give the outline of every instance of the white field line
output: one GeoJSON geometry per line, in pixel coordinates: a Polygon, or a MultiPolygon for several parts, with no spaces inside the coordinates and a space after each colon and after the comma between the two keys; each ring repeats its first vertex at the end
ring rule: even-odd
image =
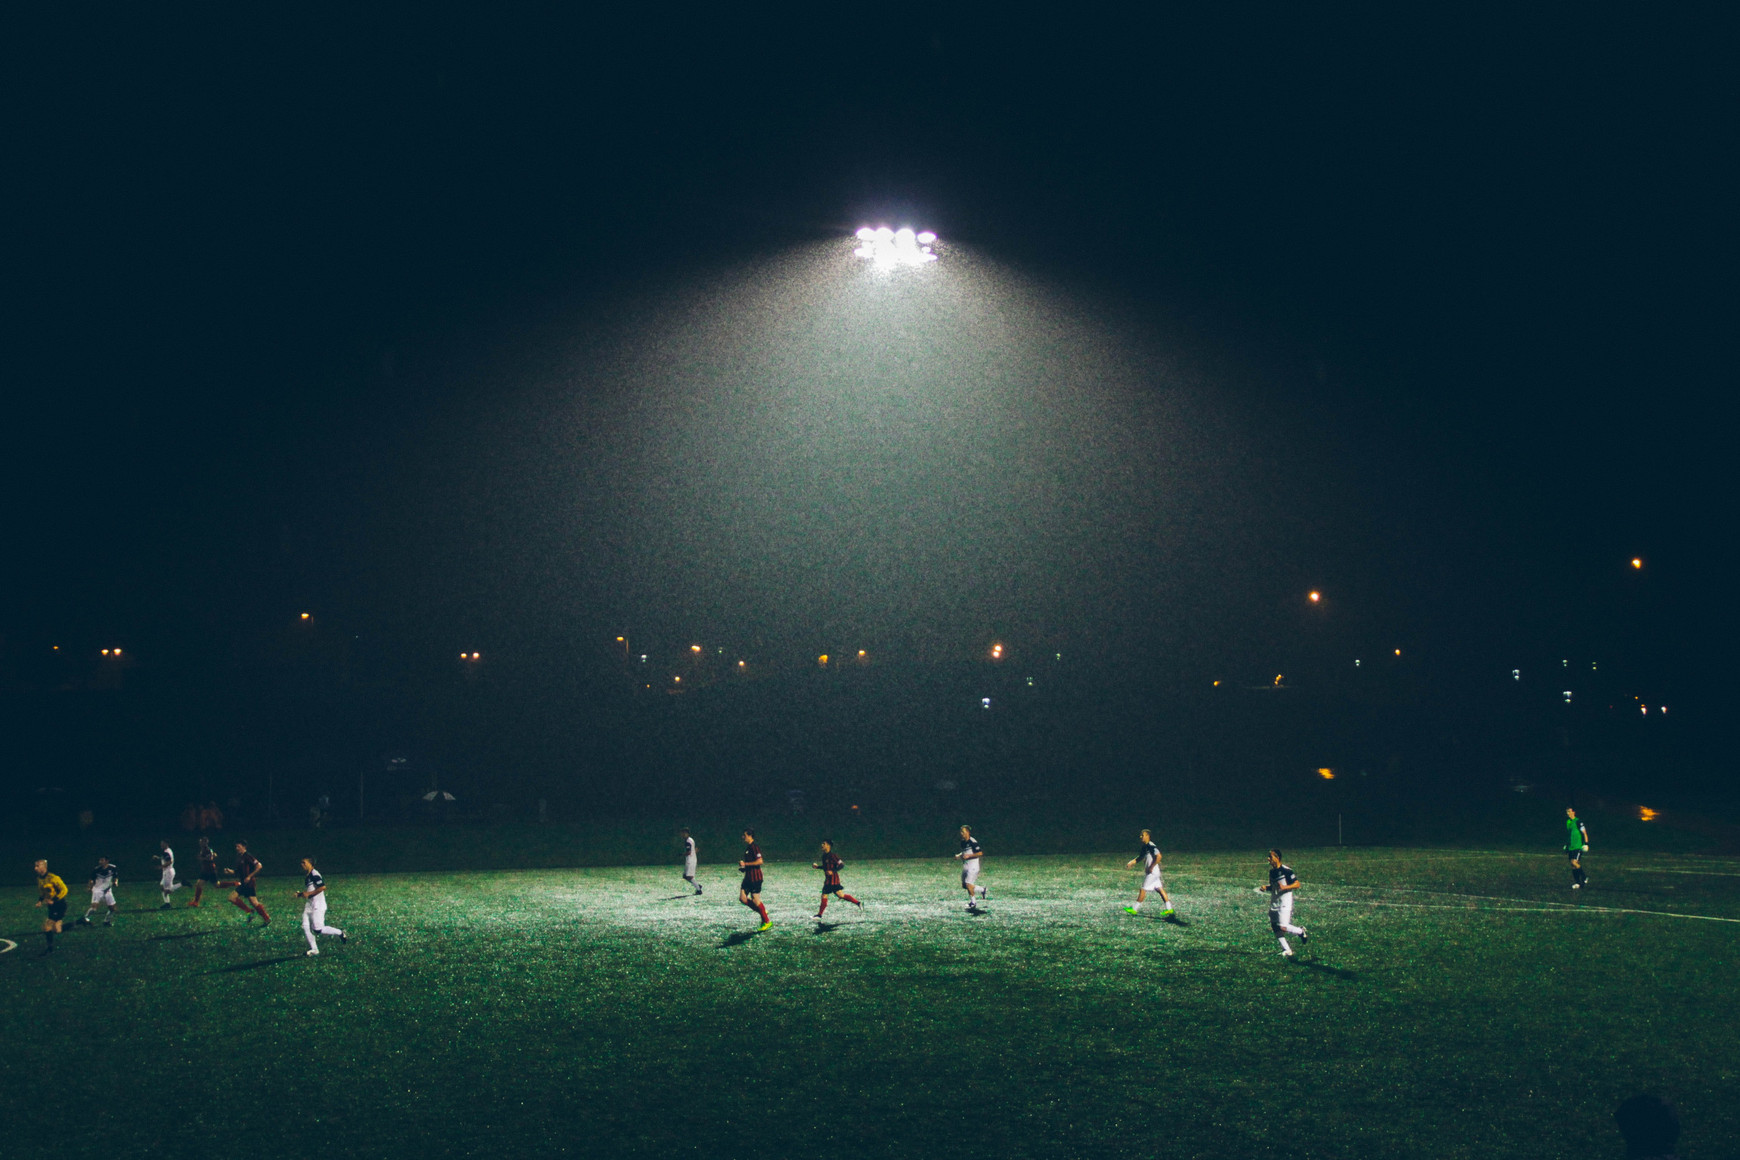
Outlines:
{"type": "Polygon", "coordinates": [[[1569,905],[1524,907],[1511,906],[1469,907],[1424,903],[1389,902],[1377,900],[1321,899],[1314,902],[1354,906],[1384,906],[1396,908],[1471,910],[1482,912],[1509,912],[1631,914],[1740,924],[1740,918],[1653,911],[1640,909],[1569,905]]]}
{"type": "Polygon", "coordinates": [[[1676,874],[1703,876],[1740,877],[1740,872],[1690,869],[1675,869],[1655,867],[1623,867],[1625,872],[1676,874]]]}

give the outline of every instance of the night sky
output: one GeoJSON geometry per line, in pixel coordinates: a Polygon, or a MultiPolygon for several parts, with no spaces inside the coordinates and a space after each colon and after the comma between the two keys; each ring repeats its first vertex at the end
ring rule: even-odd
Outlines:
{"type": "Polygon", "coordinates": [[[1331,653],[1405,642],[1479,674],[1526,656],[1613,654],[1664,689],[1726,682],[1727,595],[1715,591],[1732,505],[1734,35],[1724,12],[1602,7],[1546,13],[1276,13],[1065,22],[988,9],[953,16],[662,14],[631,25],[579,14],[526,16],[98,12],[6,30],[5,613],[8,647],[131,641],[142,656],[190,658],[306,607],[364,633],[440,649],[608,639],[624,629],[666,648],[703,637],[777,656],[864,642],[900,656],[947,657],[1000,635],[1037,647],[1155,650],[1186,664],[1263,671],[1306,633],[1331,653]],[[850,257],[852,230],[881,222],[936,230],[942,261],[879,283],[850,257]],[[1313,587],[1330,597],[1307,624],[1298,602],[1313,587]]]}

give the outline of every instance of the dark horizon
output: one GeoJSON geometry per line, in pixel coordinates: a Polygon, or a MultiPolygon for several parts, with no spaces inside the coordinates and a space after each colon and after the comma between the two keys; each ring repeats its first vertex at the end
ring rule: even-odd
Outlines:
{"type": "Polygon", "coordinates": [[[1580,14],[1569,23],[1544,16],[1133,20],[1123,24],[947,21],[905,35],[766,23],[663,31],[577,16],[487,27],[361,18],[342,32],[257,18],[48,22],[18,31],[14,245],[8,599],[0,637],[6,679],[30,684],[42,649],[127,646],[145,667],[209,667],[305,611],[410,658],[474,647],[531,658],[549,641],[725,640],[790,659],[837,647],[956,658],[998,637],[1214,675],[1321,664],[1396,645],[1464,685],[1552,655],[1622,667],[1648,696],[1714,711],[1732,686],[1712,559],[1730,502],[1721,399],[1733,182],[1721,143],[1734,105],[1719,32],[1688,15],[1580,14]],[[953,250],[930,274],[972,270],[976,289],[930,305],[838,298],[845,269],[826,265],[860,223],[933,227],[953,250]],[[918,335],[929,363],[878,365],[918,335]]]}

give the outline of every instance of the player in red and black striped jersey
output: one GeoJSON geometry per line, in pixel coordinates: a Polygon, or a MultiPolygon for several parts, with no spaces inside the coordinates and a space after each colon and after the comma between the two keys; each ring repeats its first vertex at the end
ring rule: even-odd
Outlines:
{"type": "Polygon", "coordinates": [[[763,859],[752,830],[747,829],[742,833],[746,847],[738,865],[744,876],[740,885],[740,902],[758,913],[762,920],[759,930],[768,930],[772,924],[767,911],[760,899],[763,880],[763,859]]]}
{"type": "Polygon", "coordinates": [[[251,923],[256,913],[262,918],[262,926],[270,924],[271,918],[264,905],[257,896],[256,878],[263,869],[263,865],[250,853],[246,842],[236,842],[235,847],[239,867],[225,872],[239,875],[232,884],[233,888],[229,901],[248,914],[247,921],[251,923]]]}
{"type": "Polygon", "coordinates": [[[861,901],[843,891],[839,873],[844,869],[844,863],[833,850],[831,840],[825,838],[821,845],[821,862],[813,863],[812,867],[823,871],[825,876],[822,888],[820,907],[814,918],[822,918],[825,912],[830,894],[835,894],[841,899],[862,908],[861,901]]]}
{"type": "Polygon", "coordinates": [[[196,880],[194,897],[188,905],[194,908],[200,907],[204,887],[209,884],[215,887],[219,880],[217,857],[210,847],[210,840],[202,835],[198,840],[197,860],[198,864],[198,875],[196,880]]]}

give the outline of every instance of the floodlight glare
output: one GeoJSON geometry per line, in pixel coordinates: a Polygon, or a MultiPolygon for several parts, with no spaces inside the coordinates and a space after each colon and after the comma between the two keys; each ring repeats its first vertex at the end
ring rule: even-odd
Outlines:
{"type": "Polygon", "coordinates": [[[883,226],[873,228],[866,226],[856,231],[855,235],[861,244],[854,250],[855,256],[869,260],[878,270],[889,270],[901,266],[920,266],[938,259],[931,248],[937,236],[929,231],[917,233],[907,226],[896,230],[883,226]]]}

